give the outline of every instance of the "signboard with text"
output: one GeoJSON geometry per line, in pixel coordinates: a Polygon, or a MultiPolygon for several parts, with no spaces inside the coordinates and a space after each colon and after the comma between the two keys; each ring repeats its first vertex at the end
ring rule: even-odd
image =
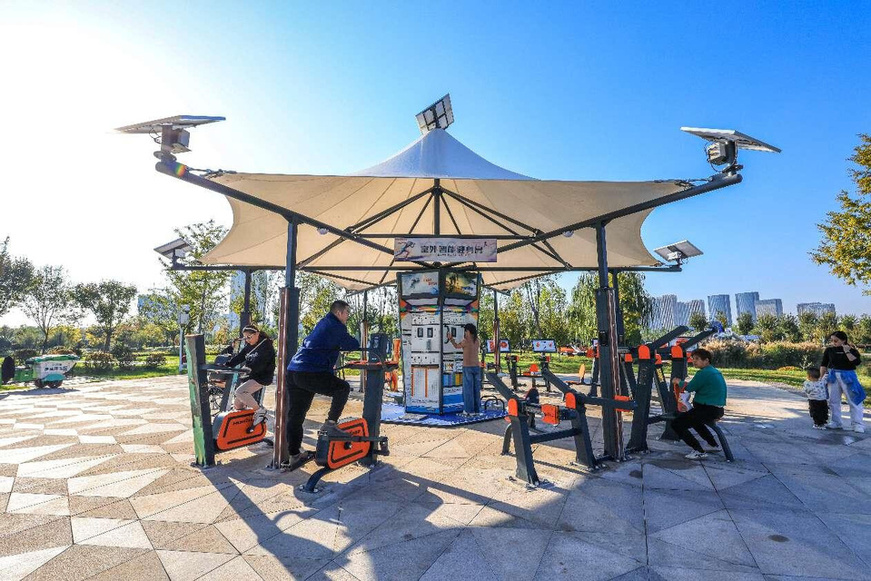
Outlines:
{"type": "Polygon", "coordinates": [[[395,238],[394,256],[396,261],[425,261],[445,263],[460,262],[497,262],[497,239],[481,238],[459,238],[443,237],[421,238],[395,238]]]}

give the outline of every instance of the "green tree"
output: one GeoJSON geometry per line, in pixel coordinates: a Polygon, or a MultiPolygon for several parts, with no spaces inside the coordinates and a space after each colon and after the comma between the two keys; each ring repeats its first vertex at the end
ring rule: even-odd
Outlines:
{"type": "Polygon", "coordinates": [[[798,324],[801,338],[806,341],[820,341],[821,339],[818,328],[818,317],[814,312],[808,311],[804,311],[798,317],[798,324]]]}
{"type": "MultiPolygon", "coordinates": [[[[300,289],[300,320],[304,334],[310,333],[319,320],[327,313],[332,302],[341,299],[345,299],[346,292],[334,282],[326,278],[314,274],[303,272],[297,272],[296,286],[300,289]]],[[[354,320],[349,320],[349,333],[354,334],[362,318],[362,292],[353,303],[352,314],[354,320]]]]}
{"type": "Polygon", "coordinates": [[[818,318],[817,329],[817,336],[822,340],[826,339],[835,331],[839,329],[838,319],[835,313],[829,312],[825,312],[818,318]]]}
{"type": "Polygon", "coordinates": [[[112,338],[118,326],[128,315],[132,305],[132,301],[137,294],[137,288],[132,285],[127,285],[115,280],[105,280],[97,283],[84,283],[75,286],[73,290],[74,299],[81,309],[88,311],[94,316],[100,333],[103,338],[103,351],[110,352],[112,338]]]}
{"type": "Polygon", "coordinates": [[[527,314],[526,318],[532,325],[527,331],[536,338],[554,339],[558,344],[567,342],[570,334],[569,327],[565,314],[568,306],[565,290],[559,286],[556,276],[551,275],[537,278],[525,283],[520,288],[524,300],[523,307],[527,314]]]}
{"type": "Polygon", "coordinates": [[[867,344],[871,343],[871,315],[863,314],[858,321],[856,342],[867,344]]]}
{"type": "Polygon", "coordinates": [[[25,258],[17,258],[10,255],[8,251],[9,238],[7,237],[0,245],[0,317],[5,314],[22,300],[33,281],[34,269],[30,261],[25,258]]]}
{"type": "Polygon", "coordinates": [[[851,314],[841,315],[839,322],[839,327],[851,336],[856,331],[858,324],[858,320],[856,316],[851,314]]]}
{"type": "Polygon", "coordinates": [[[729,326],[728,319],[725,313],[721,310],[718,310],[714,316],[714,320],[718,321],[722,325],[724,329],[729,326]]]}
{"type": "Polygon", "coordinates": [[[520,291],[516,289],[504,300],[500,301],[500,333],[502,337],[510,341],[513,350],[519,350],[528,337],[530,327],[526,319],[527,315],[524,309],[524,300],[520,291]]]}
{"type": "Polygon", "coordinates": [[[177,321],[177,307],[168,289],[157,289],[147,294],[139,296],[139,307],[138,316],[147,324],[155,325],[161,330],[166,344],[173,344],[179,333],[179,325],[177,321]]]}
{"type": "Polygon", "coordinates": [[[739,315],[736,322],[736,326],[739,334],[742,335],[746,335],[750,334],[753,329],[754,324],[752,315],[748,312],[744,312],[739,315]]]}
{"type": "Polygon", "coordinates": [[[758,316],[754,330],[761,338],[763,341],[768,342],[775,339],[778,325],[777,317],[768,313],[758,316]]]}
{"type": "Polygon", "coordinates": [[[41,350],[44,354],[47,347],[49,337],[56,326],[77,321],[79,314],[75,310],[75,303],[72,293],[72,287],[65,270],[62,266],[44,266],[36,271],[31,284],[23,297],[21,304],[22,311],[35,322],[42,334],[41,350]]]}
{"type": "Polygon", "coordinates": [[[709,327],[708,322],[706,318],[703,313],[699,312],[693,312],[689,318],[689,324],[692,328],[698,332],[704,331],[709,327]]]}
{"type": "MultiPolygon", "coordinates": [[[[188,271],[172,270],[169,260],[161,258],[165,276],[169,284],[162,292],[168,296],[170,304],[175,307],[172,312],[177,315],[179,307],[184,306],[189,308],[190,321],[184,328],[185,333],[195,329],[200,333],[211,330],[219,318],[227,312],[227,284],[231,275],[230,271],[206,271],[200,270],[188,271]]],[[[184,239],[191,247],[191,251],[182,261],[188,264],[197,264],[226,234],[227,230],[213,221],[197,223],[176,230],[177,235],[184,239]]]]}
{"type": "MultiPolygon", "coordinates": [[[[644,286],[645,279],[643,274],[626,272],[617,274],[617,280],[619,287],[619,303],[623,314],[624,328],[624,343],[631,345],[639,344],[642,340],[642,332],[652,312],[652,299],[644,286]]],[[[584,344],[597,335],[596,298],[596,291],[599,287],[598,275],[594,273],[584,273],[579,278],[571,293],[567,319],[572,337],[584,344]]]]}
{"type": "MultiPolygon", "coordinates": [[[[860,141],[849,160],[856,165],[848,171],[856,186],[856,192],[854,196],[844,189],[837,197],[840,207],[839,211],[828,212],[826,222],[817,225],[822,234],[822,241],[816,250],[810,253],[814,262],[827,266],[832,273],[850,285],[868,286],[871,282],[871,135],[860,134],[860,141]]],[[[871,293],[871,289],[864,289],[865,294],[871,293]]]]}
{"type": "Polygon", "coordinates": [[[795,342],[801,340],[801,335],[797,318],[791,314],[786,314],[777,318],[777,334],[779,339],[795,342]]]}

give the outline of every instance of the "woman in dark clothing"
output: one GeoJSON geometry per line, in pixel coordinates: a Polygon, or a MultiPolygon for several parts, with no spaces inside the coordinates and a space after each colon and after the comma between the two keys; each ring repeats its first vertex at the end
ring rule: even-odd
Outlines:
{"type": "Polygon", "coordinates": [[[243,339],[246,344],[241,351],[225,364],[229,367],[234,367],[244,362],[244,366],[250,369],[247,378],[243,378],[243,382],[236,388],[234,402],[235,409],[240,410],[248,408],[254,410],[254,426],[266,420],[266,409],[260,406],[254,396],[259,391],[265,386],[272,383],[275,370],[275,361],[276,353],[271,339],[263,332],[252,325],[243,328],[243,339]]]}
{"type": "Polygon", "coordinates": [[[857,434],[865,431],[863,419],[863,407],[862,403],[865,398],[865,392],[858,380],[855,370],[861,361],[860,355],[857,349],[849,344],[847,334],[842,331],[836,331],[830,335],[830,346],[825,349],[820,369],[822,375],[828,375],[829,405],[831,412],[831,421],[826,425],[826,429],[843,429],[841,414],[842,410],[841,394],[843,393],[849,406],[851,419],[851,427],[857,434]]]}

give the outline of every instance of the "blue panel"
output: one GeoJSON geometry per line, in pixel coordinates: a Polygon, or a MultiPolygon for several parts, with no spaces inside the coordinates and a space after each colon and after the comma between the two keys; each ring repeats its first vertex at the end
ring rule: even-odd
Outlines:
{"type": "Polygon", "coordinates": [[[428,427],[449,427],[476,423],[493,420],[505,417],[505,412],[501,410],[489,410],[478,416],[468,417],[462,416],[457,413],[447,413],[440,415],[436,413],[409,413],[400,405],[396,404],[384,403],[382,409],[382,422],[394,424],[416,425],[428,427]]]}

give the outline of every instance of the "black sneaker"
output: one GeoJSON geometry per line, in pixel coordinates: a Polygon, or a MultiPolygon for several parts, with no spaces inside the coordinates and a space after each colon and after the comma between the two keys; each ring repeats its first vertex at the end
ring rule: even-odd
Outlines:
{"type": "Polygon", "coordinates": [[[350,436],[350,434],[340,429],[335,421],[326,420],[319,430],[319,434],[325,434],[329,438],[346,438],[350,436]]]}

